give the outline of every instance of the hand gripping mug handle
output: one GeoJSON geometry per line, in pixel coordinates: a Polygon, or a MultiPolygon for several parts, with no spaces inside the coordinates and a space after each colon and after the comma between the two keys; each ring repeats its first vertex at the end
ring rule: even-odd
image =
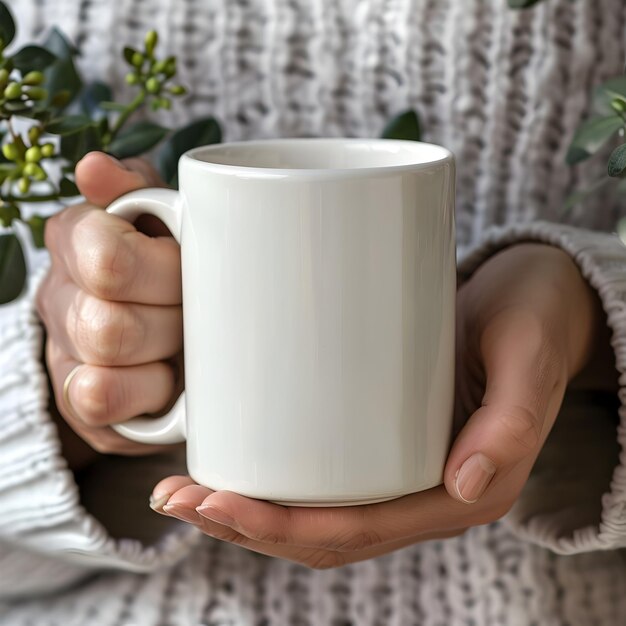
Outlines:
{"type": "MultiPolygon", "coordinates": [[[[182,209],[181,196],[175,191],[167,189],[146,189],[127,194],[108,207],[107,212],[120,217],[132,223],[142,214],[150,214],[162,220],[179,244],[181,239],[182,209]]],[[[113,429],[120,434],[130,440],[148,444],[170,444],[184,442],[186,437],[185,395],[184,391],[168,413],[158,418],[136,417],[122,424],[112,425],[113,429]]]]}

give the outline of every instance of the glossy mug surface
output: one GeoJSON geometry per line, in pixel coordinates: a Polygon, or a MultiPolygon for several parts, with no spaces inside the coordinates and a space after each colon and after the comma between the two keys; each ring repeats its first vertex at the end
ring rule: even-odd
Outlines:
{"type": "Polygon", "coordinates": [[[450,439],[453,406],[455,285],[454,158],[448,150],[431,144],[390,140],[328,139],[287,139],[226,144],[196,149],[182,157],[179,168],[180,193],[161,189],[138,191],[117,201],[108,211],[130,220],[149,212],[163,220],[181,244],[182,264],[186,390],[170,413],[157,419],[138,418],[115,428],[127,437],[149,443],[187,441],[187,467],[193,480],[214,490],[227,489],[244,495],[284,503],[315,506],[360,504],[394,498],[440,484],[450,439]]]}

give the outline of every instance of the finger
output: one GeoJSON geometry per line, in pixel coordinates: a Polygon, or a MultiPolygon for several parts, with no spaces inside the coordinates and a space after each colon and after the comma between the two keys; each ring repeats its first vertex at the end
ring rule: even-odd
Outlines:
{"type": "Polygon", "coordinates": [[[199,511],[206,518],[229,527],[252,540],[264,543],[328,549],[343,552],[351,552],[434,531],[444,532],[484,522],[482,511],[468,513],[466,506],[450,498],[443,487],[433,489],[380,504],[350,507],[311,508],[307,507],[287,507],[241,496],[232,492],[218,491],[207,497],[199,511]]]}
{"type": "Polygon", "coordinates": [[[342,552],[331,550],[256,541],[227,526],[212,521],[197,513],[196,508],[202,508],[202,504],[214,491],[196,484],[188,477],[178,476],[165,479],[153,490],[153,501],[162,500],[167,494],[169,498],[163,508],[167,514],[197,526],[206,534],[214,538],[229,542],[264,555],[286,559],[318,569],[326,569],[376,557],[422,541],[447,538],[460,535],[465,529],[457,529],[450,531],[438,531],[392,541],[385,544],[350,552],[342,552]]]}
{"type": "Polygon", "coordinates": [[[345,565],[378,557],[415,544],[433,540],[440,540],[458,536],[463,533],[464,529],[445,532],[435,532],[390,542],[366,549],[349,552],[278,544],[271,544],[254,541],[232,529],[201,518],[200,524],[195,524],[205,534],[216,539],[237,545],[263,555],[287,560],[316,569],[326,569],[340,567],[345,565]]]}
{"type": "MultiPolygon", "coordinates": [[[[119,368],[100,367],[81,364],[65,353],[53,340],[48,340],[47,359],[58,409],[74,429],[90,437],[98,433],[102,428],[111,424],[120,423],[138,415],[158,413],[169,405],[175,389],[175,374],[170,366],[160,362],[135,367],[119,368]],[[64,388],[67,377],[78,366],[80,366],[65,389],[64,388]]],[[[132,443],[120,436],[115,436],[117,442],[132,443]]],[[[137,444],[123,446],[126,450],[135,449],[137,444]]]]}
{"type": "MultiPolygon", "coordinates": [[[[535,316],[518,308],[506,310],[491,321],[481,337],[480,347],[486,375],[486,389],[481,407],[471,417],[456,439],[447,462],[444,476],[446,488],[451,496],[462,502],[473,503],[483,496],[490,484],[496,485],[500,478],[523,461],[529,472],[542,444],[554,422],[567,384],[566,360],[550,342],[550,334],[535,316]]],[[[521,489],[525,477],[523,472],[515,485],[511,485],[510,502],[517,497],[516,488],[521,489]]]]}
{"type": "Polygon", "coordinates": [[[150,497],[150,507],[157,512],[162,513],[162,508],[172,496],[175,493],[183,488],[183,487],[195,484],[192,478],[188,476],[170,476],[160,481],[154,488],[150,497]]]}
{"type": "Polygon", "coordinates": [[[65,272],[80,288],[101,299],[142,304],[163,305],[177,305],[181,303],[181,281],[180,248],[172,237],[150,237],[136,230],[134,226],[121,218],[93,208],[88,205],[77,205],[69,208],[47,220],[45,240],[53,259],[53,272],[65,272]]]}
{"type": "Polygon", "coordinates": [[[49,334],[58,343],[77,361],[91,365],[108,366],[128,366],[145,364],[170,358],[181,351],[183,343],[182,324],[182,308],[177,306],[154,306],[116,302],[99,299],[80,289],[70,280],[65,280],[57,274],[44,284],[38,300],[41,317],[46,321],[49,334]]]}
{"type": "Polygon", "coordinates": [[[163,182],[153,168],[141,159],[130,159],[122,162],[106,154],[99,152],[93,152],[88,154],[77,164],[75,172],[77,186],[87,202],[101,208],[105,208],[115,200],[126,193],[148,187],[163,186],[163,182]]]}

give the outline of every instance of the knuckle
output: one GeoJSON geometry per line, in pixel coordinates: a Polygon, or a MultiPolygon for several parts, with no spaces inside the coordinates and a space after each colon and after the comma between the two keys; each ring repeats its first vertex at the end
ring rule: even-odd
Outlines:
{"type": "Polygon", "coordinates": [[[143,340],[142,333],[142,327],[135,318],[129,306],[87,297],[82,299],[76,306],[74,313],[74,339],[77,349],[85,362],[95,365],[114,365],[127,354],[132,353],[139,349],[143,340]]]}
{"type": "Polygon", "coordinates": [[[101,426],[107,423],[115,408],[119,405],[118,390],[105,370],[91,369],[85,372],[81,372],[74,382],[76,389],[74,404],[77,415],[87,426],[101,426]]]}
{"type": "Polygon", "coordinates": [[[534,450],[539,444],[541,436],[541,425],[539,417],[529,409],[522,407],[511,407],[497,413],[497,418],[501,426],[515,444],[524,451],[527,452],[534,450]]]}
{"type": "Polygon", "coordinates": [[[76,226],[76,235],[87,252],[78,258],[78,271],[92,293],[101,299],[112,300],[120,299],[126,294],[132,275],[132,271],[135,261],[132,246],[128,246],[121,234],[107,230],[101,222],[101,215],[108,215],[97,212],[91,212],[76,226]]]}
{"type": "Polygon", "coordinates": [[[312,569],[319,570],[326,570],[340,567],[346,564],[345,558],[342,554],[335,552],[323,550],[319,550],[314,552],[307,556],[303,563],[303,564],[312,569]]]}

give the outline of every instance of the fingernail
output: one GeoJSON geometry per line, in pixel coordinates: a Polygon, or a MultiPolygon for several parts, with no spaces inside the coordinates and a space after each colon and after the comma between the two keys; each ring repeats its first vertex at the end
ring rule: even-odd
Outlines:
{"type": "Polygon", "coordinates": [[[475,503],[482,496],[493,477],[496,471],[496,466],[490,459],[481,453],[476,453],[466,460],[457,472],[455,479],[455,487],[458,495],[465,503],[475,503]]]}
{"type": "Polygon", "coordinates": [[[167,504],[162,508],[166,513],[187,522],[197,525],[201,523],[200,519],[195,511],[188,509],[176,504],[167,504]]]}
{"type": "Polygon", "coordinates": [[[149,504],[150,508],[158,512],[162,512],[163,507],[167,502],[172,495],[168,493],[162,493],[158,494],[150,494],[149,504]]]}
{"type": "Polygon", "coordinates": [[[202,516],[214,522],[227,526],[231,526],[236,522],[230,515],[219,509],[210,505],[201,505],[195,509],[202,516]]]}

